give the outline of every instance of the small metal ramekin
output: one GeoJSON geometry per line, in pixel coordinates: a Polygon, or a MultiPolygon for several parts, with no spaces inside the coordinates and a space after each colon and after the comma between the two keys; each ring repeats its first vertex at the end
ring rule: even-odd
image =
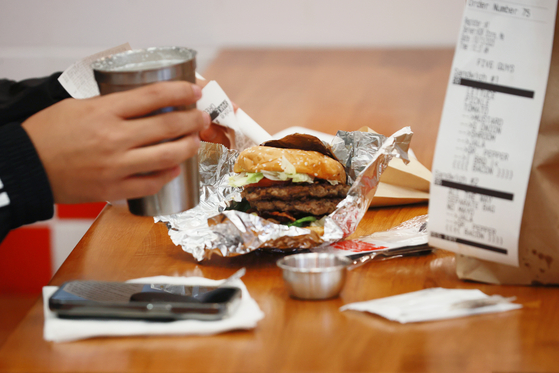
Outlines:
{"type": "Polygon", "coordinates": [[[326,253],[306,253],[287,256],[277,261],[277,265],[283,270],[283,278],[290,294],[293,298],[315,300],[332,298],[338,296],[344,285],[347,273],[347,267],[352,264],[351,260],[342,256],[326,253]]]}

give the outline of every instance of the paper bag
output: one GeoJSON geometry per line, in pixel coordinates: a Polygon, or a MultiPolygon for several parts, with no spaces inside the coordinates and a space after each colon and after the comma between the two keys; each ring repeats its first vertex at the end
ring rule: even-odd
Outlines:
{"type": "Polygon", "coordinates": [[[459,278],[498,284],[522,284],[527,285],[550,284],[559,284],[559,29],[556,22],[554,37],[552,56],[546,93],[538,136],[529,181],[523,214],[519,240],[519,268],[486,261],[460,255],[456,257],[457,273],[459,278]]]}
{"type": "MultiPolygon", "coordinates": [[[[429,201],[429,194],[431,178],[431,172],[417,160],[411,151],[409,151],[410,162],[406,165],[401,159],[393,158],[390,162],[387,168],[382,174],[375,196],[371,202],[370,207],[390,206],[410,204],[425,202],[429,201]]],[[[368,127],[362,127],[358,131],[377,133],[368,127]]]]}

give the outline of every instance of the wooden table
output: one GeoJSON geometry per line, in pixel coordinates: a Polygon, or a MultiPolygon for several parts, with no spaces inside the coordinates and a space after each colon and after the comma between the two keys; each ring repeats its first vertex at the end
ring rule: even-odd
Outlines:
{"type": "MultiPolygon", "coordinates": [[[[496,286],[460,281],[455,274],[454,255],[440,250],[426,256],[403,258],[367,264],[350,272],[346,286],[339,298],[323,301],[302,301],[289,298],[275,262],[281,255],[267,252],[257,252],[234,258],[213,257],[209,261],[198,263],[188,254],[172,244],[163,225],[153,223],[152,219],[131,216],[124,207],[113,206],[104,210],[51,281],[54,286],[71,279],[123,280],[154,275],[200,275],[215,279],[225,278],[244,266],[248,270],[243,280],[266,316],[254,330],[230,332],[215,336],[99,338],[69,343],[48,343],[42,339],[43,318],[41,301],[37,303],[0,350],[0,371],[21,372],[420,372],[559,372],[559,289],[555,287],[496,286]],[[409,292],[431,287],[479,289],[488,294],[515,296],[524,308],[516,311],[428,323],[400,324],[372,315],[352,311],[340,312],[339,307],[348,303],[409,292]]],[[[287,126],[304,126],[333,134],[338,129],[353,130],[365,125],[388,135],[408,124],[416,132],[412,145],[420,161],[430,167],[435,140],[452,58],[451,50],[344,50],[338,51],[306,50],[225,50],[204,75],[218,81],[233,100],[272,134],[287,126]]],[[[409,218],[427,213],[427,205],[371,209],[358,228],[358,233],[370,233],[390,228],[409,218]]]]}

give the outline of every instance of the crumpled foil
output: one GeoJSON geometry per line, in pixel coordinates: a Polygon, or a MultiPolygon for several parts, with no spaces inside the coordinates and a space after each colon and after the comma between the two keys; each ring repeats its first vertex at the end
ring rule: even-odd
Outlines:
{"type": "Polygon", "coordinates": [[[392,158],[398,157],[409,163],[407,153],[413,132],[407,126],[388,138],[379,134],[356,131],[352,132],[339,131],[330,145],[334,153],[346,168],[350,188],[346,198],[339,203],[335,211],[325,218],[324,232],[322,236],[308,229],[276,224],[252,214],[226,209],[232,201],[240,201],[242,188],[231,187],[228,183],[239,151],[227,149],[221,145],[203,142],[199,151],[201,185],[199,206],[178,214],[156,217],[154,221],[167,223],[171,240],[199,261],[208,258],[215,253],[225,257],[245,254],[258,249],[290,250],[307,249],[338,241],[354,232],[366,212],[375,193],[382,173],[392,158]]]}

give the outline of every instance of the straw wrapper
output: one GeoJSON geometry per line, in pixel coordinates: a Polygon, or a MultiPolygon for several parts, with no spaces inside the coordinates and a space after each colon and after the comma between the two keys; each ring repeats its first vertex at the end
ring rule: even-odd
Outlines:
{"type": "Polygon", "coordinates": [[[407,152],[412,135],[411,129],[407,126],[388,138],[382,135],[357,131],[353,132],[338,132],[331,145],[332,150],[345,167],[351,187],[346,198],[339,203],[335,211],[324,218],[324,232],[322,236],[308,229],[276,224],[252,214],[226,209],[233,201],[240,201],[242,188],[230,187],[228,183],[238,152],[216,144],[202,143],[199,153],[201,180],[201,202],[197,207],[182,213],[168,216],[158,216],[155,220],[168,224],[170,238],[185,251],[191,254],[198,260],[208,258],[214,253],[224,256],[233,256],[245,254],[258,249],[271,249],[288,250],[307,249],[326,243],[339,241],[354,232],[368,208],[376,190],[381,175],[391,159],[396,156],[407,162],[407,152]]]}

